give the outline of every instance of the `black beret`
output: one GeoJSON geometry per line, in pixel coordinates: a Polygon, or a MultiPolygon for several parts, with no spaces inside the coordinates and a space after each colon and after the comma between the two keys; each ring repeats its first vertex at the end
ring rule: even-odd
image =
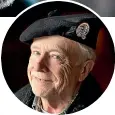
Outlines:
{"type": "Polygon", "coordinates": [[[83,14],[76,14],[61,16],[54,16],[41,19],[40,19],[36,21],[32,24],[21,34],[20,39],[21,42],[30,43],[32,42],[33,38],[39,38],[37,37],[47,36],[58,35],[63,36],[67,38],[86,45],[94,49],[96,48],[96,45],[98,33],[101,26],[101,22],[95,15],[87,13],[83,14]]]}

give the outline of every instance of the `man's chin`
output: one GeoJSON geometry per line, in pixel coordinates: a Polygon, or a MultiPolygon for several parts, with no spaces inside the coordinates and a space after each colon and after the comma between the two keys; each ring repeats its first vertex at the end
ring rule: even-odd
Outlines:
{"type": "Polygon", "coordinates": [[[47,92],[43,91],[37,91],[34,89],[32,89],[33,92],[35,96],[40,97],[47,97],[47,92]]]}
{"type": "Polygon", "coordinates": [[[45,98],[49,96],[52,91],[47,89],[41,88],[40,89],[33,86],[32,87],[32,91],[34,94],[36,96],[45,98]]]}
{"type": "Polygon", "coordinates": [[[4,1],[0,0],[0,9],[3,9],[8,7],[12,5],[15,0],[6,0],[4,1]]]}

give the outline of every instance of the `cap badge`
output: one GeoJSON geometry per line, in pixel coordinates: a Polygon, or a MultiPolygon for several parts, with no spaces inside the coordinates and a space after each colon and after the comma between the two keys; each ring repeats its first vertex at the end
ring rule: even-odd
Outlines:
{"type": "Polygon", "coordinates": [[[82,38],[83,40],[86,39],[86,35],[90,32],[89,31],[90,28],[88,23],[82,23],[77,27],[76,32],[77,36],[82,38]]]}

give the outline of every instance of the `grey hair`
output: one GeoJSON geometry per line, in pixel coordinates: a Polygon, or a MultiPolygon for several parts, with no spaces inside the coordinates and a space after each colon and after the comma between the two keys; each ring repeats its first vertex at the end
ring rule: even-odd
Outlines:
{"type": "Polygon", "coordinates": [[[12,5],[15,0],[0,0],[0,9],[6,8],[7,7],[11,5],[12,5]]]}
{"type": "Polygon", "coordinates": [[[96,58],[96,54],[94,50],[88,46],[85,45],[77,42],[78,48],[79,46],[79,52],[80,50],[79,55],[79,59],[76,64],[76,65],[80,65],[84,63],[85,61],[89,60],[93,60],[95,63],[96,58]]]}

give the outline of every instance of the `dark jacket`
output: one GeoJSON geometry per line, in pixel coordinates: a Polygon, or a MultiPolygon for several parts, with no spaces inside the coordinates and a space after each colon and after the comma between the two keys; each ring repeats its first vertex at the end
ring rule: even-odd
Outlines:
{"type": "MultiPolygon", "coordinates": [[[[100,97],[102,93],[100,89],[99,85],[94,78],[90,75],[83,81],[83,82],[80,88],[79,93],[75,100],[74,101],[67,110],[66,113],[67,114],[71,113],[76,112],[85,108],[90,105],[94,102],[100,97]]],[[[30,84],[27,85],[15,93],[15,94],[17,97],[18,98],[25,104],[31,108],[32,108],[33,101],[35,96],[32,92],[32,90],[30,84]]]]}

